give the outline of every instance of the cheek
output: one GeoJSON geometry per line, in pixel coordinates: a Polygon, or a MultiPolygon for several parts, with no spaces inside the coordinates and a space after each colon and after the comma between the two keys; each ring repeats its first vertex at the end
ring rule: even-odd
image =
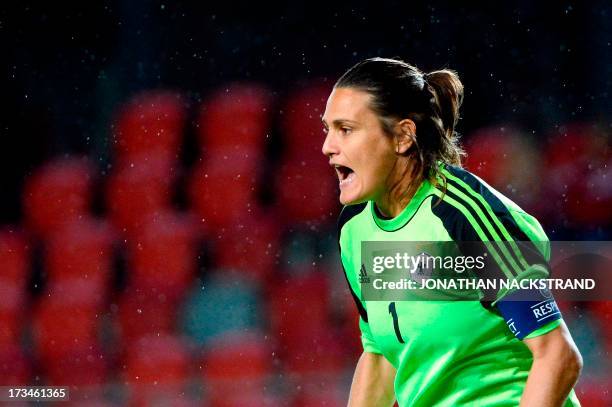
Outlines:
{"type": "Polygon", "coordinates": [[[384,159],[382,159],[375,164],[372,169],[372,175],[374,179],[372,181],[377,184],[381,184],[385,183],[386,179],[387,179],[391,169],[391,166],[389,165],[390,161],[386,156],[384,159]]]}
{"type": "Polygon", "coordinates": [[[367,184],[374,187],[384,184],[388,177],[392,169],[394,161],[394,155],[388,154],[388,150],[378,151],[374,150],[367,158],[367,164],[364,173],[367,184]]]}

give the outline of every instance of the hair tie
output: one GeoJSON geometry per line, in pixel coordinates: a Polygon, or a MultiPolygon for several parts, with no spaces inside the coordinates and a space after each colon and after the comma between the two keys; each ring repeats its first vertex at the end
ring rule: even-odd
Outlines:
{"type": "Polygon", "coordinates": [[[428,85],[429,85],[427,79],[429,76],[429,74],[427,73],[423,73],[422,76],[423,84],[424,82],[423,90],[426,90],[428,85]]]}

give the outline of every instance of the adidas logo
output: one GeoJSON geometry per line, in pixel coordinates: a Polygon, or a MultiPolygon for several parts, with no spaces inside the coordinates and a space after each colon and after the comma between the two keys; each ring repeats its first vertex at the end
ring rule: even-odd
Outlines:
{"type": "Polygon", "coordinates": [[[362,284],[368,284],[370,283],[370,279],[367,274],[367,272],[365,268],[365,265],[362,264],[359,275],[359,283],[362,284]]]}

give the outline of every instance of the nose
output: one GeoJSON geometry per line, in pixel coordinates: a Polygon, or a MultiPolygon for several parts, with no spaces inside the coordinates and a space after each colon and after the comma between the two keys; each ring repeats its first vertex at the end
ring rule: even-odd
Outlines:
{"type": "Polygon", "coordinates": [[[327,134],[323,144],[322,147],[322,153],[326,156],[331,158],[334,154],[338,154],[338,147],[334,137],[333,136],[331,129],[327,134]]]}

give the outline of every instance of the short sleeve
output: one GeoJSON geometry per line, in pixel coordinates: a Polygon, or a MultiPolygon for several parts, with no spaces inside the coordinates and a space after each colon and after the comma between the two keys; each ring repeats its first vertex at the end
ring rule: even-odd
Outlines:
{"type": "MultiPolygon", "coordinates": [[[[484,269],[474,272],[479,279],[487,279],[515,281],[550,278],[550,246],[547,236],[538,221],[532,216],[524,212],[515,204],[481,180],[465,170],[448,166],[443,172],[447,181],[445,190],[440,191],[441,203],[431,209],[438,216],[452,239],[456,242],[462,251],[484,250],[487,256],[484,269]],[[471,242],[481,242],[476,250],[471,242]]],[[[482,302],[484,306],[501,315],[514,335],[522,339],[562,317],[551,294],[545,290],[497,289],[483,290],[482,302]]]]}
{"type": "Polygon", "coordinates": [[[359,325],[361,333],[361,340],[364,352],[374,353],[378,354],[382,354],[378,345],[373,337],[368,323],[366,322],[360,317],[359,320],[359,325]]]}
{"type": "Polygon", "coordinates": [[[543,326],[526,335],[524,339],[528,339],[533,338],[544,335],[550,332],[560,326],[561,322],[561,319],[556,319],[556,320],[549,322],[543,326]]]}

